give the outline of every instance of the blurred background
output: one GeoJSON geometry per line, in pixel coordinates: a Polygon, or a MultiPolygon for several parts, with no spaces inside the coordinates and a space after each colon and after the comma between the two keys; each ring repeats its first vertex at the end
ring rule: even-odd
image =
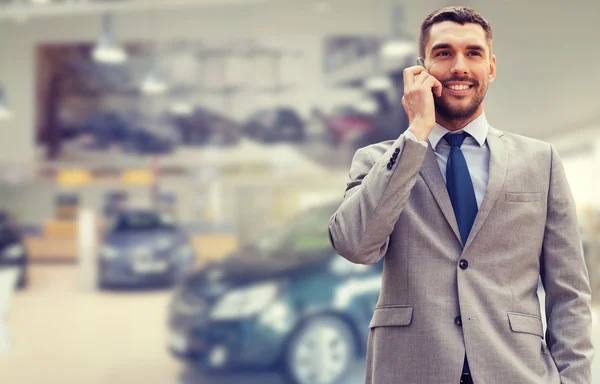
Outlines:
{"type": "MultiPolygon", "coordinates": [[[[453,3],[444,1],[386,0],[0,0],[0,271],[12,271],[17,288],[13,296],[0,293],[0,382],[9,384],[56,383],[186,383],[363,384],[367,330],[379,293],[382,265],[354,266],[336,254],[328,243],[327,222],[342,200],[352,155],[361,146],[398,137],[408,125],[402,106],[402,69],[415,64],[419,23],[433,10],[453,3]]],[[[599,301],[600,277],[600,160],[599,119],[600,53],[597,48],[599,5],[588,1],[465,1],[461,3],[479,10],[492,25],[499,72],[485,100],[487,118],[496,128],[552,142],[560,153],[577,203],[586,261],[594,291],[594,342],[600,347],[599,301]]],[[[594,383],[600,383],[600,362],[596,358],[594,383]]]]}

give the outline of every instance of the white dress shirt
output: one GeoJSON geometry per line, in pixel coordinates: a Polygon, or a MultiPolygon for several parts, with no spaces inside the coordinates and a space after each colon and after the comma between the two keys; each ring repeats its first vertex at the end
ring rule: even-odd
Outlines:
{"type": "MultiPolygon", "coordinates": [[[[489,176],[489,166],[490,152],[487,143],[487,136],[489,128],[484,112],[462,129],[456,132],[467,132],[471,137],[467,136],[460,148],[464,154],[473,184],[477,202],[479,208],[486,192],[489,176]]],[[[451,147],[443,138],[444,134],[451,132],[437,123],[436,123],[428,139],[429,145],[431,145],[433,149],[444,180],[446,182],[446,166],[451,147]]],[[[414,135],[409,131],[405,131],[405,136],[409,139],[419,142],[427,147],[428,143],[423,141],[418,141],[414,135]]]]}

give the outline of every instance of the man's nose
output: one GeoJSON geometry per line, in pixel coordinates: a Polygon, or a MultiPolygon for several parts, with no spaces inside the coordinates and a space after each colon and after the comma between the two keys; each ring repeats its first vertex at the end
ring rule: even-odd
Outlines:
{"type": "Polygon", "coordinates": [[[451,71],[453,75],[458,76],[462,76],[467,75],[469,71],[467,65],[466,66],[466,61],[462,55],[457,55],[455,60],[454,65],[451,71]]]}

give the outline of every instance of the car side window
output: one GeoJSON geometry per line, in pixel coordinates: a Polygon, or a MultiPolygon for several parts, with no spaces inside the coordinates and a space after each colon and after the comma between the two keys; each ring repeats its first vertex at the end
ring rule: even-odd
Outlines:
{"type": "Polygon", "coordinates": [[[327,224],[331,215],[326,215],[322,211],[299,224],[295,233],[293,241],[293,248],[297,251],[302,251],[325,250],[331,248],[328,231],[328,226],[327,224]]]}

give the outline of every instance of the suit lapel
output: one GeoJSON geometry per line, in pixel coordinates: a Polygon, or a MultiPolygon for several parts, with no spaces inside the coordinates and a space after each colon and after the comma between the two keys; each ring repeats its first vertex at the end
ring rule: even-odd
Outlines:
{"type": "Polygon", "coordinates": [[[508,165],[509,153],[506,142],[502,139],[503,133],[491,127],[490,127],[487,138],[487,142],[489,147],[490,153],[489,176],[487,189],[483,200],[464,248],[465,249],[471,244],[487,218],[499,195],[502,189],[504,182],[508,165]]]}
{"type": "Polygon", "coordinates": [[[434,152],[431,145],[429,145],[427,151],[420,173],[428,187],[432,193],[437,203],[457,238],[459,242],[461,242],[461,238],[458,226],[444,180],[442,175],[434,152]]]}

